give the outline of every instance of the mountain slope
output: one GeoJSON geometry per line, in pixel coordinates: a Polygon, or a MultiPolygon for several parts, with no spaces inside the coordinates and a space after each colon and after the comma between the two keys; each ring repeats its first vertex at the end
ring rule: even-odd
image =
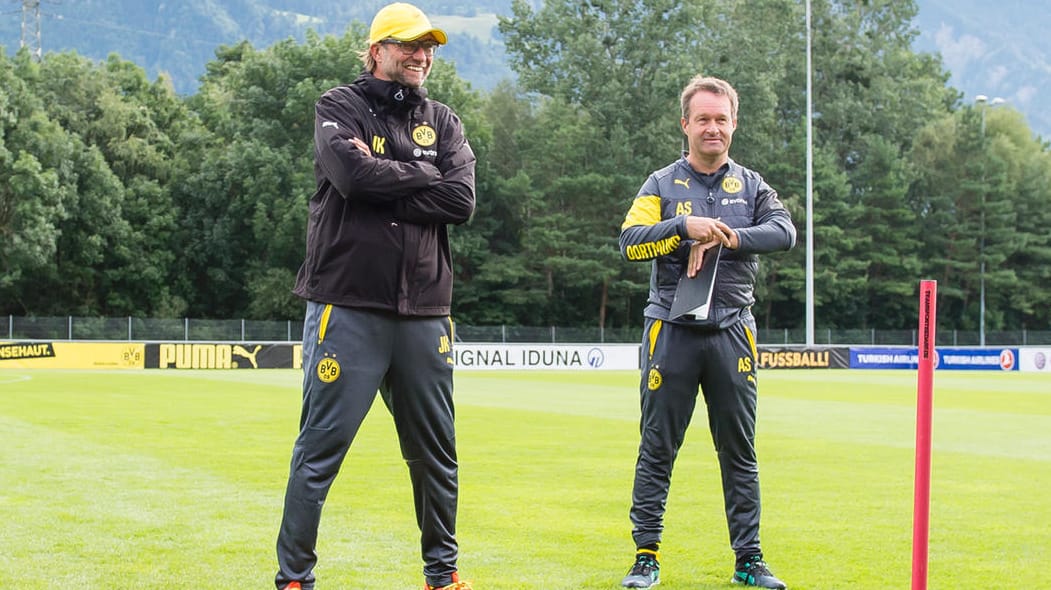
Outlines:
{"type": "MultiPolygon", "coordinates": [[[[189,94],[195,92],[206,63],[214,59],[217,48],[247,40],[258,49],[280,40],[292,38],[302,41],[308,29],[323,34],[342,35],[353,21],[367,23],[385,0],[367,0],[351,3],[322,2],[317,0],[183,0],[176,2],[157,0],[83,0],[71,2],[40,0],[41,44],[45,53],[72,50],[93,59],[104,60],[111,52],[142,66],[152,79],[162,73],[169,74],[178,93],[189,94]]],[[[435,25],[447,28],[456,42],[443,49],[441,56],[456,63],[461,75],[479,88],[488,89],[510,75],[501,46],[490,38],[496,23],[495,8],[476,1],[469,7],[434,9],[438,2],[421,1],[419,5],[435,14],[435,25]]],[[[9,55],[18,51],[22,37],[22,4],[20,0],[0,0],[0,44],[9,55]]],[[[348,80],[358,72],[347,72],[348,80]]]]}
{"type": "Polygon", "coordinates": [[[988,3],[975,0],[920,0],[916,24],[920,34],[916,42],[917,50],[941,53],[945,67],[952,73],[950,83],[964,93],[964,103],[973,102],[976,95],[1004,98],[1010,106],[1024,113],[1033,132],[1046,139],[1051,138],[1051,37],[1046,32],[1051,29],[1051,11],[1045,3],[1022,0],[1000,0],[993,10],[988,3]]]}
{"type": "MultiPolygon", "coordinates": [[[[199,78],[220,45],[232,45],[246,39],[258,48],[289,37],[302,40],[308,28],[323,34],[341,35],[352,21],[366,23],[387,0],[361,0],[345,3],[316,0],[185,0],[174,2],[155,0],[80,0],[76,2],[40,0],[43,51],[74,51],[99,61],[112,52],[143,67],[152,79],[163,71],[171,76],[178,93],[195,93],[199,78]]],[[[918,51],[941,53],[946,68],[951,72],[951,84],[963,92],[965,104],[979,94],[1002,98],[1025,115],[1033,131],[1045,138],[1051,137],[1051,34],[1051,13],[1045,3],[1028,0],[1001,0],[994,8],[978,0],[918,0],[919,13],[915,23],[919,33],[915,46],[918,51]]],[[[509,15],[510,0],[475,0],[468,4],[446,0],[416,0],[418,5],[433,16],[433,21],[453,34],[453,41],[440,55],[456,64],[459,74],[476,88],[488,90],[501,80],[513,77],[496,30],[497,14],[509,15]]],[[[21,36],[22,0],[0,0],[0,43],[9,55],[18,49],[21,36]]]]}

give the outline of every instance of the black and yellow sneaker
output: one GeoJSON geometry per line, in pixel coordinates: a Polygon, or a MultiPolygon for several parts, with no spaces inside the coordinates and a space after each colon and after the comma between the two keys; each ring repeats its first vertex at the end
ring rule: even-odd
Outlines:
{"type": "Polygon", "coordinates": [[[743,561],[738,563],[735,569],[736,570],[731,581],[735,584],[778,590],[786,590],[786,585],[772,574],[761,555],[756,555],[750,557],[743,561]]]}
{"type": "Polygon", "coordinates": [[[657,552],[643,549],[638,551],[635,557],[635,562],[629,572],[624,578],[621,583],[622,586],[628,588],[649,588],[659,584],[659,563],[658,559],[659,555],[657,552]]]}

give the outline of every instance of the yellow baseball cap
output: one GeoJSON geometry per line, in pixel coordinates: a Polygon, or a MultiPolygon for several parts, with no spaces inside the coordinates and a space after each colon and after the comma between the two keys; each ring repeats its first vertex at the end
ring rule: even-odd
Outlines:
{"type": "Polygon", "coordinates": [[[413,41],[428,34],[432,35],[439,44],[447,44],[447,36],[445,32],[432,26],[427,16],[417,7],[409,3],[396,2],[383,7],[375,16],[372,22],[368,42],[371,45],[390,38],[400,41],[413,41]]]}

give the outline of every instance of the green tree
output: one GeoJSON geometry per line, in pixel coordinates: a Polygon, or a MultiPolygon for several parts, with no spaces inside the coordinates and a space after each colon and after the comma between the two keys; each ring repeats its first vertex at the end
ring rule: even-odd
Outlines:
{"type": "Polygon", "coordinates": [[[1019,113],[1010,111],[990,116],[990,128],[995,131],[1000,130],[1003,141],[997,143],[1004,151],[1016,180],[1014,187],[1017,199],[1014,231],[1017,235],[1016,249],[1005,259],[1005,265],[1014,270],[1017,280],[1013,288],[993,292],[995,325],[1004,329],[1030,328],[1043,329],[1051,325],[1051,235],[1047,228],[1051,227],[1051,209],[1047,206],[1051,193],[1051,154],[1046,143],[1041,144],[1033,140],[1031,132],[1019,113]]]}
{"type": "Polygon", "coordinates": [[[887,0],[853,0],[813,3],[815,151],[831,154],[847,183],[834,193],[821,192],[822,223],[818,224],[815,211],[815,248],[830,272],[829,280],[816,281],[818,324],[830,327],[904,328],[910,325],[911,296],[919,279],[916,218],[905,197],[916,169],[906,165],[905,155],[911,148],[916,129],[948,112],[958,93],[946,87],[947,75],[936,56],[913,53],[911,45],[916,33],[911,24],[916,13],[916,3],[887,0]]]}
{"type": "MultiPolygon", "coordinates": [[[[805,18],[803,4],[790,0],[760,0],[744,3],[726,0],[710,3],[708,25],[696,29],[707,59],[699,62],[699,72],[729,80],[738,91],[740,102],[737,128],[730,154],[735,160],[760,172],[793,214],[798,233],[798,245],[792,252],[762,257],[755,291],[757,303],[753,310],[760,326],[767,328],[787,328],[799,325],[803,322],[805,293],[805,205],[806,177],[804,164],[806,151],[805,108],[805,59],[805,18]]],[[[815,149],[815,202],[835,201],[833,189],[843,185],[834,159],[815,149]]],[[[818,277],[827,281],[833,274],[819,252],[816,256],[818,277]]],[[[816,206],[814,215],[821,221],[815,226],[823,229],[836,217],[816,206]]]]}
{"type": "Polygon", "coordinates": [[[302,260],[308,200],[315,186],[312,172],[313,104],[325,90],[356,76],[361,67],[353,44],[362,34],[358,29],[341,38],[310,33],[303,45],[287,39],[259,51],[246,42],[218,48],[215,61],[209,63],[199,91],[188,103],[213,135],[188,138],[183,152],[187,157],[172,192],[181,210],[180,241],[187,245],[187,255],[181,259],[180,271],[188,291],[193,294],[190,305],[191,314],[206,317],[236,317],[245,315],[259,319],[285,319],[302,314],[302,303],[291,292],[296,271],[302,260]]]}
{"type": "MultiPolygon", "coordinates": [[[[925,255],[924,274],[938,281],[939,316],[960,318],[962,328],[977,328],[976,313],[965,314],[969,293],[977,294],[976,283],[971,284],[968,275],[978,276],[977,244],[974,239],[978,234],[973,195],[964,195],[964,191],[972,192],[976,189],[966,162],[973,161],[971,155],[961,155],[960,150],[966,149],[967,142],[962,134],[960,121],[969,115],[966,111],[955,116],[946,116],[935,120],[918,131],[910,154],[913,165],[921,171],[910,187],[910,198],[919,222],[913,231],[925,255]]],[[[968,119],[977,122],[972,112],[968,119]]]]}
{"type": "MultiPolygon", "coordinates": [[[[136,244],[123,213],[124,188],[107,164],[99,146],[87,144],[81,135],[64,127],[72,126],[64,111],[63,95],[54,94],[52,88],[65,84],[77,90],[82,80],[99,76],[94,65],[70,55],[57,54],[38,64],[22,51],[14,61],[14,74],[20,81],[19,88],[32,98],[21,103],[20,123],[6,135],[8,145],[18,145],[25,155],[18,159],[22,173],[17,186],[28,189],[19,197],[26,200],[21,206],[23,223],[31,218],[25,214],[35,203],[56,216],[46,222],[54,226],[53,248],[49,246],[47,265],[19,276],[24,283],[17,289],[24,292],[49,293],[47,298],[36,298],[26,311],[30,313],[121,314],[136,311],[123,296],[129,286],[124,282],[123,265],[131,261],[131,252],[136,244]],[[30,170],[41,176],[35,182],[24,182],[30,170]]],[[[76,125],[91,121],[92,112],[76,119],[76,125]]]]}
{"type": "Polygon", "coordinates": [[[58,174],[47,168],[35,154],[35,142],[62,141],[66,140],[58,126],[43,114],[40,102],[15,73],[13,64],[0,50],[0,299],[3,313],[32,313],[39,292],[33,285],[34,278],[47,269],[57,250],[60,220],[67,215],[60,195],[58,174]]]}
{"type": "Polygon", "coordinates": [[[910,200],[922,222],[917,231],[927,263],[924,270],[939,281],[940,315],[955,318],[960,329],[976,330],[980,327],[981,289],[984,281],[986,296],[986,329],[995,330],[1047,324],[1049,319],[1047,290],[1049,250],[1047,199],[1051,192],[1051,156],[1046,147],[1035,140],[1019,114],[1012,110],[968,106],[948,117],[933,122],[919,133],[910,160],[924,171],[910,189],[910,200]]]}
{"type": "Polygon", "coordinates": [[[43,270],[54,255],[58,236],[57,221],[63,213],[60,204],[47,198],[56,196],[57,180],[53,172],[44,172],[39,160],[22,150],[16,160],[7,150],[0,150],[0,245],[0,266],[3,270],[0,286],[9,311],[25,313],[31,309],[31,298],[35,293],[24,277],[31,278],[43,270]]]}
{"type": "Polygon", "coordinates": [[[20,59],[16,71],[30,93],[39,98],[35,107],[62,131],[25,139],[35,157],[57,176],[55,192],[67,214],[59,220],[59,236],[51,265],[32,279],[38,288],[47,288],[50,296],[36,306],[35,313],[62,313],[123,315],[151,313],[155,310],[178,310],[180,299],[169,290],[171,263],[175,256],[170,239],[176,217],[164,186],[170,177],[175,141],[170,137],[183,131],[189,114],[167,84],[147,82],[141,69],[114,56],[100,65],[71,53],[50,55],[39,64],[20,59]]]}
{"type": "MultiPolygon", "coordinates": [[[[624,212],[647,173],[675,159],[682,147],[679,94],[689,78],[702,73],[726,78],[738,88],[741,96],[740,129],[730,156],[759,170],[778,161],[799,125],[802,109],[798,100],[778,100],[793,62],[790,56],[801,54],[802,12],[793,2],[771,0],[744,5],[729,1],[705,2],[626,2],[614,0],[599,2],[548,2],[535,12],[526,2],[513,3],[513,18],[500,20],[512,63],[526,89],[552,97],[553,103],[571,105],[586,115],[587,126],[561,124],[579,135],[570,139],[562,128],[546,127],[548,135],[559,139],[556,145],[585,151],[589,158],[566,158],[567,148],[556,159],[575,163],[572,170],[557,170],[561,162],[546,162],[552,168],[528,169],[531,178],[546,179],[557,173],[588,179],[595,174],[606,178],[613,193],[586,202],[592,207],[574,211],[573,222],[594,231],[602,227],[615,239],[624,212]]],[[[619,318],[624,310],[641,309],[646,291],[642,269],[614,258],[596,258],[596,270],[588,274],[601,305],[585,305],[582,300],[571,304],[579,309],[598,309],[601,322],[607,301],[619,309],[611,315],[619,318]],[[617,295],[627,300],[609,299],[610,286],[617,295]]],[[[777,283],[782,276],[775,263],[760,289],[785,292],[777,283]]],[[[602,247],[572,250],[578,257],[581,252],[609,252],[602,247]]],[[[551,232],[551,222],[542,227],[551,232]]]]}
{"type": "Polygon", "coordinates": [[[681,144],[676,134],[678,115],[678,92],[704,61],[705,49],[695,34],[697,22],[703,22],[703,4],[697,2],[602,0],[546,2],[535,12],[525,0],[514,0],[511,18],[501,17],[500,22],[511,64],[525,90],[545,95],[585,109],[600,141],[592,147],[603,156],[596,162],[597,172],[619,171],[644,178],[648,172],[674,158],[681,144]]]}
{"type": "Polygon", "coordinates": [[[623,215],[646,174],[675,157],[682,144],[678,129],[678,92],[695,72],[691,52],[701,47],[690,32],[701,7],[695,3],[599,1],[581,3],[547,2],[536,12],[522,0],[512,4],[513,17],[500,19],[512,65],[524,90],[551,98],[542,102],[535,124],[522,129],[517,140],[521,155],[521,170],[530,187],[523,192],[533,197],[525,211],[520,264],[504,266],[532,270],[517,276],[532,281],[528,291],[544,299],[543,313],[532,322],[585,322],[605,326],[609,318],[624,319],[619,311],[639,306],[646,289],[626,287],[640,277],[639,270],[621,262],[615,241],[623,215]]]}

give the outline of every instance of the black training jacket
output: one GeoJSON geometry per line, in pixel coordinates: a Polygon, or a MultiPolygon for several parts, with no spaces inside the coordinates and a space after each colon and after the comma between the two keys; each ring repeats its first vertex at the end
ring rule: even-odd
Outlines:
{"type": "Polygon", "coordinates": [[[465,138],[460,120],[448,106],[426,98],[426,90],[407,88],[364,73],[351,84],[330,89],[317,101],[314,140],[317,189],[310,201],[305,260],[298,274],[293,292],[307,300],[344,306],[388,311],[407,316],[437,316],[450,314],[453,277],[447,225],[467,222],[475,207],[475,156],[465,138]],[[368,145],[372,156],[363,154],[349,141],[356,136],[368,145]]]}
{"type": "Polygon", "coordinates": [[[735,250],[723,249],[713,294],[712,311],[708,319],[674,321],[703,327],[724,328],[737,322],[754,302],[754,288],[759,268],[758,254],[788,250],[795,245],[796,231],[789,213],[774,190],[757,173],[730,160],[715,175],[704,175],[695,171],[684,157],[649,176],[635,198],[623,224],[619,242],[622,255],[629,261],[653,261],[648,301],[644,317],[667,320],[677,284],[685,266],[692,241],[687,236],[686,217],[690,215],[718,218],[736,231],[740,246],[735,250]]]}

